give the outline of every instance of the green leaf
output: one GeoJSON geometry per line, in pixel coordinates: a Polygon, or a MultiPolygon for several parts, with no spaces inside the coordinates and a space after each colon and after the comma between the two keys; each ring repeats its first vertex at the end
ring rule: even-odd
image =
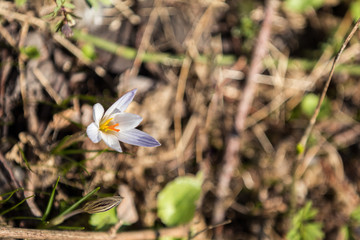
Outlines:
{"type": "Polygon", "coordinates": [[[27,0],[15,0],[15,3],[17,7],[20,7],[26,4],[27,0]]]}
{"type": "Polygon", "coordinates": [[[324,0],[300,0],[302,1],[296,0],[286,0],[285,2],[285,6],[290,10],[296,12],[302,13],[307,11],[311,9],[312,8],[316,9],[321,7],[323,4],[324,0]]]}
{"type": "Polygon", "coordinates": [[[89,221],[89,224],[94,227],[98,230],[110,227],[118,222],[118,220],[116,212],[116,208],[113,208],[107,211],[93,214],[92,214],[89,221]]]}
{"type": "Polygon", "coordinates": [[[360,225],[360,206],[359,206],[351,213],[350,217],[352,221],[353,220],[356,224],[360,225]]]}
{"type": "Polygon", "coordinates": [[[81,203],[85,201],[91,196],[97,192],[100,188],[101,187],[98,187],[96,188],[86,195],[79,200],[70,207],[60,214],[59,216],[61,216],[65,215],[70,212],[76,209],[81,203]]]}
{"type": "Polygon", "coordinates": [[[56,8],[55,6],[53,13],[53,17],[57,16],[58,13],[61,8],[61,6],[57,6],[56,8]]]}
{"type": "Polygon", "coordinates": [[[340,239],[347,240],[352,240],[353,238],[351,234],[351,230],[349,226],[345,225],[346,226],[342,226],[340,230],[340,239]]]}
{"type": "Polygon", "coordinates": [[[62,5],[65,7],[69,9],[74,9],[75,7],[75,5],[69,2],[66,2],[62,5]]]}
{"type": "Polygon", "coordinates": [[[300,234],[298,232],[298,228],[292,228],[288,233],[286,236],[286,239],[291,240],[301,240],[300,234]]]}
{"type": "MultiPolygon", "coordinates": [[[[51,154],[57,155],[61,155],[63,150],[75,143],[82,140],[82,133],[80,132],[72,135],[68,135],[63,138],[51,151],[51,154]]],[[[70,122],[74,123],[73,121],[70,122]]]]}
{"type": "Polygon", "coordinates": [[[313,114],[315,110],[319,100],[319,97],[316,95],[311,93],[306,95],[305,95],[301,103],[301,109],[303,113],[309,117],[311,117],[313,114]]]}
{"type": "Polygon", "coordinates": [[[324,234],[321,228],[322,228],[322,224],[321,223],[313,222],[313,221],[317,214],[318,210],[312,208],[312,202],[308,201],[304,207],[302,208],[293,216],[291,229],[289,231],[286,236],[288,240],[303,240],[322,239],[324,236],[324,234]]]}
{"type": "Polygon", "coordinates": [[[6,199],[2,200],[0,200],[0,204],[3,204],[9,200],[13,195],[14,194],[19,191],[21,190],[25,190],[23,188],[19,188],[17,189],[16,189],[10,192],[6,193],[0,195],[0,197],[5,197],[3,196],[9,195],[6,199]]]}
{"type": "Polygon", "coordinates": [[[57,7],[58,6],[62,6],[64,4],[65,0],[56,0],[57,7]]]}
{"type": "Polygon", "coordinates": [[[85,0],[85,1],[90,8],[95,7],[97,7],[97,2],[94,0],[85,0]]]}
{"type": "Polygon", "coordinates": [[[55,193],[58,183],[60,179],[60,176],[58,177],[51,194],[49,200],[45,213],[44,212],[42,219],[40,220],[45,221],[51,210],[53,203],[55,195],[55,193]]]}
{"type": "Polygon", "coordinates": [[[112,4],[112,1],[110,0],[99,0],[103,5],[108,6],[112,4]]]}
{"type": "Polygon", "coordinates": [[[92,44],[86,43],[88,44],[84,44],[82,48],[83,55],[88,58],[88,59],[93,60],[96,58],[96,54],[94,46],[92,44]]]}
{"type": "Polygon", "coordinates": [[[310,200],[305,206],[304,208],[299,211],[299,215],[301,216],[301,220],[303,221],[307,221],[312,220],[314,219],[318,212],[319,211],[313,208],[312,207],[312,203],[310,200]]]}
{"type": "Polygon", "coordinates": [[[303,145],[301,144],[297,144],[296,149],[297,150],[297,154],[302,154],[304,151],[305,150],[303,145]]]}
{"type": "Polygon", "coordinates": [[[162,236],[158,239],[161,240],[185,240],[190,238],[184,238],[186,237],[181,238],[177,238],[169,236],[162,236]]]}
{"type": "Polygon", "coordinates": [[[85,1],[90,8],[95,7],[93,8],[98,8],[99,6],[99,2],[104,5],[106,6],[110,6],[112,3],[112,1],[110,0],[85,0],[85,1]]]}
{"type": "Polygon", "coordinates": [[[18,143],[18,149],[19,147],[20,154],[25,163],[25,164],[30,171],[32,171],[32,170],[29,164],[26,156],[25,155],[24,151],[23,150],[19,145],[18,143]]]}
{"type": "MultiPolygon", "coordinates": [[[[316,95],[312,93],[308,93],[310,94],[305,95],[300,105],[301,110],[306,116],[311,117],[314,113],[317,106],[319,100],[319,96],[316,95]]],[[[326,98],[325,98],[320,108],[320,111],[318,117],[319,119],[324,118],[329,116],[331,112],[331,106],[330,101],[326,98]]]]}
{"type": "MultiPolygon", "coordinates": [[[[61,224],[66,218],[65,216],[76,209],[81,203],[85,201],[91,196],[97,192],[100,188],[101,187],[98,187],[92,191],[79,200],[64,211],[56,217],[50,220],[49,222],[49,226],[55,226],[61,224]]],[[[76,211],[79,212],[81,211],[76,211]]]]}
{"type": "Polygon", "coordinates": [[[350,10],[353,20],[355,20],[355,21],[359,18],[360,14],[360,1],[358,0],[359,1],[354,1],[350,3],[350,10]]]}
{"type": "Polygon", "coordinates": [[[302,232],[302,239],[304,240],[308,240],[323,239],[324,235],[324,234],[321,229],[322,227],[323,226],[319,223],[307,223],[309,224],[304,224],[301,230],[302,232]]]}
{"type": "Polygon", "coordinates": [[[31,195],[33,196],[30,196],[20,201],[20,202],[8,209],[7,209],[0,213],[0,217],[1,216],[13,210],[17,207],[23,203],[28,199],[34,197],[35,197],[35,195],[31,195]]]}
{"type": "Polygon", "coordinates": [[[33,59],[39,58],[40,57],[40,53],[38,49],[34,46],[26,46],[28,47],[21,48],[20,51],[21,53],[25,54],[28,58],[33,59]]]}
{"type": "Polygon", "coordinates": [[[196,202],[200,195],[201,191],[201,187],[203,180],[202,174],[200,173],[195,177],[190,176],[180,177],[176,178],[175,180],[167,184],[165,188],[158,194],[157,204],[158,210],[158,215],[162,221],[164,223],[169,226],[173,226],[186,223],[192,220],[195,213],[196,207],[196,202]]]}

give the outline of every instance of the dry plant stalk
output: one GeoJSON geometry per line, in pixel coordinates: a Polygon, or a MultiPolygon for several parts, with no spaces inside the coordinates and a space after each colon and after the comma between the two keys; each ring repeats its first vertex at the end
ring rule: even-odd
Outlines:
{"type": "Polygon", "coordinates": [[[150,44],[150,39],[153,33],[156,22],[158,18],[158,13],[157,8],[161,6],[162,2],[162,0],[157,0],[155,1],[154,2],[154,7],[150,14],[149,19],[143,34],[136,56],[134,60],[134,62],[129,74],[129,78],[137,76],[139,71],[140,66],[141,66],[144,54],[148,48],[150,44]]]}
{"type": "Polygon", "coordinates": [[[345,40],[335,57],[328,77],[322,92],[316,108],[302,137],[300,141],[296,147],[300,147],[300,151],[297,156],[297,160],[294,167],[294,172],[291,189],[291,196],[290,205],[291,211],[295,211],[296,201],[296,190],[295,185],[296,181],[302,177],[306,170],[309,165],[309,160],[306,160],[305,157],[307,152],[306,149],[306,145],[316,121],[317,118],[320,111],[321,106],[324,100],[329,86],[337,63],[342,53],[355,33],[359,27],[360,23],[360,18],[359,18],[345,40]]]}
{"type": "Polygon", "coordinates": [[[339,51],[336,55],[333,62],[330,73],[324,87],[314,113],[311,118],[307,127],[298,145],[302,147],[303,151],[300,152],[298,156],[298,160],[300,161],[303,159],[306,147],[306,145],[307,141],[316,122],[316,120],[320,111],[321,106],[324,100],[329,86],[335,69],[335,65],[336,65],[342,53],[357,30],[360,24],[360,18],[359,18],[349,34],[346,39],[342,45],[340,50],[339,51]]]}
{"type": "Polygon", "coordinates": [[[178,79],[178,81],[175,99],[174,126],[174,130],[176,149],[176,156],[178,168],[178,174],[181,176],[185,174],[184,161],[184,155],[183,153],[186,147],[186,145],[181,141],[183,137],[181,120],[183,100],[185,92],[186,87],[187,79],[189,75],[190,68],[193,63],[193,58],[197,57],[198,52],[197,47],[200,38],[204,32],[209,30],[209,26],[211,25],[212,21],[212,17],[218,6],[216,0],[208,5],[206,9],[199,19],[192,27],[192,29],[186,38],[185,42],[188,49],[186,53],[186,56],[183,61],[178,79]]]}
{"type": "Polygon", "coordinates": [[[82,240],[95,239],[104,240],[108,239],[115,240],[144,240],[157,239],[161,237],[171,236],[177,238],[187,237],[189,233],[189,226],[183,226],[171,228],[161,229],[157,231],[151,230],[136,231],[132,232],[127,232],[119,233],[115,235],[111,235],[110,233],[98,232],[71,231],[48,230],[34,229],[17,228],[9,227],[0,227],[0,238],[9,238],[32,239],[47,239],[60,240],[64,239],[71,240],[82,240]]]}
{"type": "MultiPolygon", "coordinates": [[[[257,74],[261,71],[262,65],[262,60],[267,52],[267,47],[270,36],[272,20],[277,8],[278,4],[277,0],[268,0],[266,3],[266,7],[264,20],[260,30],[256,46],[253,55],[247,80],[242,99],[239,103],[235,120],[235,134],[231,134],[230,139],[228,140],[224,157],[224,165],[220,172],[219,181],[216,191],[217,200],[216,200],[212,219],[212,223],[215,224],[223,221],[225,217],[225,212],[227,208],[224,203],[227,197],[228,197],[230,181],[233,176],[234,169],[237,169],[240,161],[239,156],[239,148],[242,135],[245,128],[245,122],[248,111],[253,101],[254,95],[256,88],[256,82],[257,74]]],[[[218,234],[223,229],[218,228],[218,234]]]]}

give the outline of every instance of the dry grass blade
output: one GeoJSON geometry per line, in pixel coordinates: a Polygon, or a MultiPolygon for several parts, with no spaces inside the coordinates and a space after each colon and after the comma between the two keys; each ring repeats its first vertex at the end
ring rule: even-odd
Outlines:
{"type": "Polygon", "coordinates": [[[96,232],[90,232],[68,231],[50,230],[30,229],[18,228],[4,227],[0,227],[0,237],[28,239],[46,239],[61,240],[65,239],[70,240],[86,240],[90,238],[96,240],[104,240],[108,239],[115,240],[121,240],[125,239],[130,240],[142,240],[146,239],[150,240],[154,239],[158,239],[161,237],[171,237],[178,238],[187,237],[189,233],[189,226],[182,226],[180,227],[171,228],[165,229],[161,229],[157,231],[149,230],[129,232],[119,233],[115,235],[111,235],[110,233],[96,232]]]}
{"type": "MultiPolygon", "coordinates": [[[[163,236],[191,239],[284,239],[291,230],[291,214],[311,200],[318,213],[315,220],[323,225],[321,230],[327,238],[338,238],[345,226],[357,240],[356,226],[351,226],[354,209],[359,207],[360,165],[359,157],[360,115],[360,67],[360,44],[355,32],[360,25],[353,16],[353,1],[325,1],[302,12],[287,1],[272,0],[242,1],[123,0],[104,1],[53,1],[6,1],[0,1],[0,81],[0,192],[10,193],[19,186],[25,187],[1,204],[4,209],[11,209],[1,218],[8,228],[0,227],[0,238],[29,239],[131,239],[156,239],[163,236]],[[98,102],[106,108],[116,101],[118,94],[135,88],[138,93],[124,113],[114,113],[114,121],[124,121],[158,140],[162,146],[150,147],[133,145],[125,139],[120,142],[123,152],[108,151],[107,141],[88,138],[84,131],[100,114],[98,102]],[[157,211],[159,194],[169,182],[183,175],[194,175],[201,172],[204,177],[200,197],[183,223],[187,226],[153,231],[153,229],[167,224],[157,211]],[[53,28],[77,22],[70,28],[74,35],[70,40],[53,28]],[[101,190],[96,201],[85,203],[86,193],[101,186],[101,190]],[[90,214],[107,210],[113,207],[109,221],[90,214]],[[35,193],[37,197],[26,200],[27,206],[14,209],[12,205],[35,193]],[[311,98],[311,112],[303,95],[308,91],[311,98]],[[55,191],[54,184],[58,175],[62,177],[55,191]],[[102,196],[124,196],[106,199],[102,196]]],[[[185,213],[190,194],[184,194],[170,210],[185,213]]],[[[134,142],[146,137],[133,132],[134,142]]],[[[122,126],[116,138],[128,131],[122,126]]]]}
{"type": "MultiPolygon", "coordinates": [[[[225,199],[229,193],[229,189],[230,181],[233,175],[234,169],[237,169],[239,162],[239,155],[238,157],[240,142],[245,126],[245,120],[253,100],[256,87],[255,79],[261,70],[262,66],[262,61],[267,51],[267,46],[270,36],[272,22],[278,3],[277,1],[269,0],[266,5],[265,16],[262,26],[260,30],[255,50],[254,51],[247,80],[242,99],[239,103],[235,120],[235,129],[236,133],[231,135],[227,143],[226,150],[224,157],[224,165],[220,173],[219,180],[217,187],[216,194],[218,199],[216,200],[211,223],[216,224],[223,221],[225,216],[225,212],[228,207],[224,205],[225,199]]],[[[218,228],[218,233],[221,233],[222,228],[218,228]]]]}
{"type": "Polygon", "coordinates": [[[324,100],[331,81],[332,77],[334,73],[335,67],[342,53],[357,30],[360,24],[360,18],[359,18],[349,34],[344,42],[341,47],[339,51],[336,55],[333,62],[332,67],[322,92],[316,108],[314,113],[311,118],[309,124],[306,129],[304,134],[301,139],[298,145],[302,148],[297,160],[301,160],[303,158],[307,142],[311,132],[315,124],[315,123],[320,111],[320,108],[324,100]]]}
{"type": "Polygon", "coordinates": [[[52,87],[48,80],[44,75],[39,69],[40,68],[34,68],[33,71],[34,74],[38,79],[50,96],[54,99],[56,103],[60,105],[63,99],[61,97],[52,87]]]}

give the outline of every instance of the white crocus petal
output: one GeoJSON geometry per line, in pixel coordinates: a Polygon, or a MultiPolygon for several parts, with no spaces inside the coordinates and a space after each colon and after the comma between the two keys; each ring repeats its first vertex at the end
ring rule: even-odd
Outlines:
{"type": "Polygon", "coordinates": [[[125,143],[131,144],[132,145],[148,147],[154,147],[162,145],[155,139],[146,133],[137,129],[130,129],[132,130],[120,131],[116,133],[115,133],[118,139],[119,140],[125,143]]]}
{"type": "Polygon", "coordinates": [[[137,88],[124,95],[119,99],[104,113],[104,109],[101,104],[98,103],[93,106],[93,116],[94,122],[87,127],[87,136],[95,143],[99,142],[101,139],[111,148],[119,152],[123,152],[119,141],[137,146],[152,147],[160,146],[160,143],[155,139],[146,133],[134,128],[141,124],[142,118],[135,114],[126,113],[124,112],[134,98],[137,88]]]}
{"type": "Polygon", "coordinates": [[[93,107],[93,117],[95,124],[99,127],[100,122],[104,114],[104,110],[103,106],[99,103],[96,103],[93,107]]]}
{"type": "Polygon", "coordinates": [[[88,136],[92,142],[96,143],[100,142],[101,139],[100,132],[98,128],[94,122],[90,124],[87,128],[86,132],[88,136]]]}
{"type": "Polygon", "coordinates": [[[122,150],[119,142],[116,136],[112,134],[108,134],[103,132],[100,132],[101,137],[106,144],[111,148],[119,152],[122,152],[122,150]]]}
{"type": "Polygon", "coordinates": [[[128,106],[132,101],[134,97],[137,90],[138,89],[133,89],[135,90],[130,91],[125,94],[119,99],[105,112],[105,116],[107,116],[117,113],[125,111],[128,106]]]}
{"type": "Polygon", "coordinates": [[[113,115],[114,119],[114,122],[118,123],[120,131],[123,131],[132,129],[136,127],[141,123],[142,119],[142,117],[138,115],[129,113],[122,112],[124,113],[120,113],[113,115]]]}

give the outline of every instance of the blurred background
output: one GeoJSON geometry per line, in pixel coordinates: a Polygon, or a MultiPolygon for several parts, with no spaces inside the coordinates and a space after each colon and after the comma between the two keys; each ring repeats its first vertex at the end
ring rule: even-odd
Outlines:
{"type": "Polygon", "coordinates": [[[0,222],[14,227],[35,228],[45,221],[44,213],[55,184],[60,177],[48,219],[56,216],[97,187],[101,187],[96,196],[101,197],[120,195],[125,198],[119,206],[103,214],[80,214],[66,220],[63,225],[93,231],[108,231],[123,232],[187,225],[192,233],[182,232],[182,239],[358,239],[360,234],[359,182],[360,88],[360,56],[359,33],[355,33],[340,57],[317,119],[305,145],[301,142],[328,78],[334,58],[360,15],[360,0],[316,0],[298,1],[208,0],[204,1],[164,0],[110,0],[4,1],[0,3],[0,212],[0,222]],[[148,133],[162,144],[156,148],[138,147],[121,143],[125,153],[120,154],[111,150],[102,142],[95,144],[86,137],[85,129],[92,121],[92,106],[98,102],[107,108],[121,96],[134,88],[139,89],[127,111],[142,116],[143,120],[138,128],[148,133]]]}

